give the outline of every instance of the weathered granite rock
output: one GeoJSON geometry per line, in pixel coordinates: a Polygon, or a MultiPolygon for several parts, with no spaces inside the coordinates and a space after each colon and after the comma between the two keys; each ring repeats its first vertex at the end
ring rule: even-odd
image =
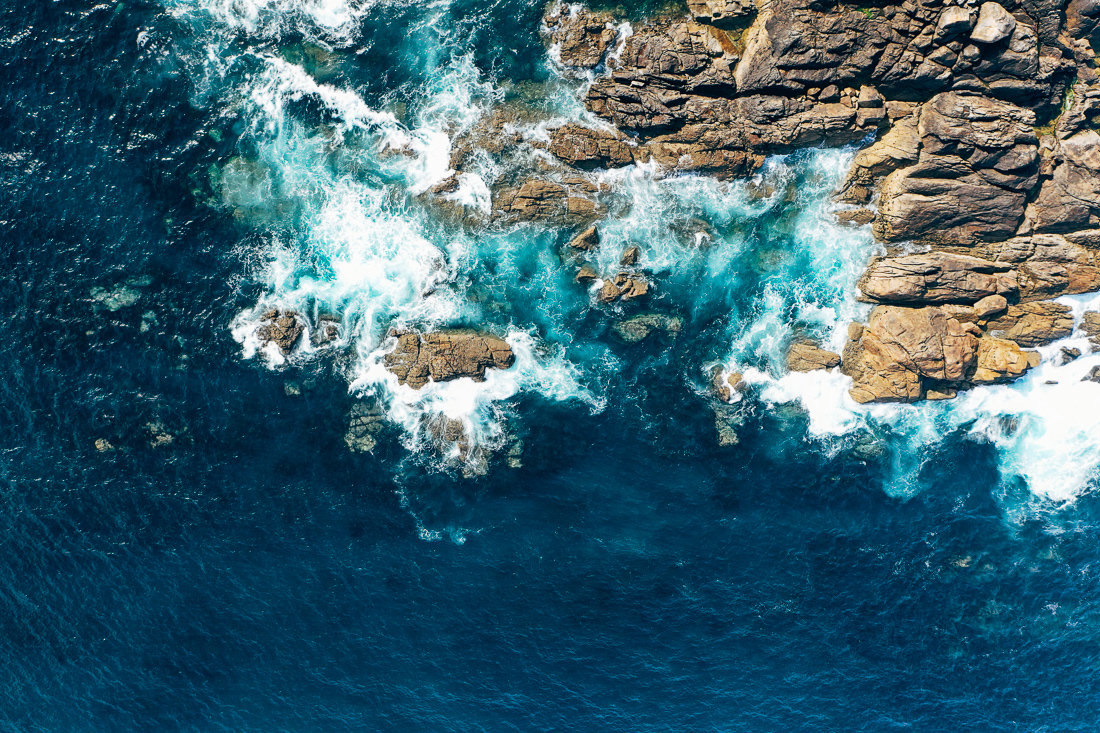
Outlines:
{"type": "Polygon", "coordinates": [[[1001,240],[1012,236],[1023,218],[1026,196],[1038,179],[1037,139],[1033,127],[1035,120],[1033,112],[1004,102],[952,92],[938,95],[922,107],[917,128],[922,144],[917,163],[889,174],[882,184],[880,207],[874,231],[884,241],[920,240],[934,243],[959,244],[1001,240]]]}
{"type": "Polygon", "coordinates": [[[490,334],[466,329],[455,329],[426,333],[403,331],[393,333],[397,340],[396,347],[384,357],[385,367],[398,377],[398,382],[418,390],[430,381],[442,382],[464,377],[483,382],[487,369],[507,369],[513,365],[515,358],[511,348],[504,340],[490,334]]]}
{"type": "Polygon", "coordinates": [[[1073,235],[1074,241],[1067,235],[1037,234],[979,246],[972,249],[973,254],[1015,266],[1018,276],[1020,300],[1044,299],[1059,295],[1092,292],[1100,289],[1100,252],[1093,242],[1098,238],[1090,232],[1080,232],[1073,235]]]}
{"type": "Polygon", "coordinates": [[[562,223],[583,223],[596,219],[600,212],[597,204],[591,197],[595,192],[595,187],[580,179],[566,183],[537,179],[530,179],[515,187],[501,189],[494,194],[494,207],[506,217],[522,220],[562,223]]]}
{"type": "Polygon", "coordinates": [[[549,149],[555,156],[572,166],[587,170],[625,166],[634,162],[633,151],[625,137],[614,131],[600,130],[575,124],[568,124],[551,130],[549,149]]]}
{"type": "Polygon", "coordinates": [[[1014,341],[987,336],[979,339],[976,369],[969,381],[975,384],[988,384],[1012,381],[1039,364],[1040,356],[1037,351],[1024,351],[1014,341]]]}
{"type": "Polygon", "coordinates": [[[578,269],[573,279],[578,283],[589,284],[597,280],[599,276],[595,268],[588,264],[583,264],[578,269]]]}
{"type": "Polygon", "coordinates": [[[918,128],[919,115],[912,114],[895,123],[880,139],[857,153],[848,174],[837,195],[839,201],[856,204],[867,204],[871,199],[876,185],[885,176],[905,166],[917,162],[920,149],[920,134],[918,128]]]}
{"type": "Polygon", "coordinates": [[[256,334],[262,343],[274,343],[284,355],[289,355],[304,331],[304,326],[297,313],[290,311],[271,310],[262,315],[263,324],[258,328],[256,334]]]}
{"type": "Polygon", "coordinates": [[[688,9],[695,20],[701,23],[707,23],[722,28],[735,27],[743,22],[745,18],[751,17],[756,11],[755,4],[750,0],[687,0],[688,9]]]}
{"type": "Polygon", "coordinates": [[[989,322],[987,327],[990,334],[1012,340],[1023,346],[1041,346],[1071,335],[1073,330],[1073,318],[1069,307],[1052,301],[1038,301],[1011,305],[1002,316],[989,322]]]}
{"type": "Polygon", "coordinates": [[[598,247],[600,240],[597,227],[593,225],[589,227],[574,237],[567,245],[574,250],[589,251],[598,247]]]}
{"type": "Polygon", "coordinates": [[[1016,273],[1009,265],[993,262],[972,256],[933,251],[920,254],[878,258],[874,260],[860,281],[859,286],[865,298],[874,302],[922,304],[933,303],[972,303],[991,295],[1013,296],[1018,290],[1016,273]]]}
{"type": "Polygon", "coordinates": [[[975,302],[972,308],[974,318],[978,321],[985,321],[1006,311],[1008,307],[1008,300],[1002,295],[997,294],[984,297],[975,302]]]}
{"type": "Polygon", "coordinates": [[[976,23],[970,35],[971,40],[978,43],[991,44],[999,42],[1009,37],[1016,28],[1016,20],[1006,9],[996,2],[986,2],[981,5],[976,23]]]}
{"type": "Polygon", "coordinates": [[[593,68],[599,65],[617,37],[617,32],[613,27],[611,14],[598,12],[562,3],[554,3],[549,8],[543,20],[544,28],[549,36],[551,43],[557,46],[560,62],[565,65],[580,68],[593,68]]]}
{"type": "Polygon", "coordinates": [[[840,355],[823,349],[812,341],[802,340],[792,343],[787,355],[787,366],[790,371],[803,372],[833,368],[840,365],[841,361],[840,355]]]}
{"type": "Polygon", "coordinates": [[[635,245],[631,245],[624,250],[620,258],[620,265],[626,267],[633,266],[637,264],[640,257],[640,248],[635,245]]]}
{"type": "Polygon", "coordinates": [[[973,24],[973,18],[969,9],[957,6],[952,6],[944,9],[937,22],[934,41],[941,42],[952,39],[969,31],[973,24]]]}
{"type": "Polygon", "coordinates": [[[1088,128],[1066,138],[1054,140],[1047,159],[1051,168],[1048,179],[1043,180],[1038,196],[1028,207],[1026,228],[1036,232],[1068,232],[1100,226],[1100,132],[1088,128]]]}
{"type": "Polygon", "coordinates": [[[844,372],[853,378],[854,384],[849,394],[858,402],[909,401],[920,399],[923,393],[922,381],[957,382],[966,380],[973,370],[977,358],[979,329],[972,324],[962,323],[940,307],[907,308],[896,306],[878,306],[873,310],[867,326],[860,335],[858,345],[845,350],[844,372]]]}
{"type": "Polygon", "coordinates": [[[681,318],[664,314],[645,313],[614,323],[612,328],[617,337],[628,343],[635,343],[645,340],[655,333],[663,333],[672,338],[678,336],[682,328],[683,323],[681,318]]]}
{"type": "Polygon", "coordinates": [[[607,303],[621,300],[626,301],[638,298],[649,294],[650,282],[643,276],[636,273],[620,272],[611,279],[604,281],[597,294],[597,300],[602,303],[607,303]]]}

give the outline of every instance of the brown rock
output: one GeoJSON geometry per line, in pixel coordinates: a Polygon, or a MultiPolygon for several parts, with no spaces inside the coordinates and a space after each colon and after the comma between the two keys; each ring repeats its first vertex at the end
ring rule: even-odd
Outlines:
{"type": "Polygon", "coordinates": [[[591,226],[583,231],[572,239],[569,243],[569,247],[576,250],[588,251],[597,247],[600,241],[599,234],[596,226],[591,226]]]}
{"type": "Polygon", "coordinates": [[[574,278],[577,283],[588,284],[598,279],[598,273],[591,265],[585,264],[579,268],[574,278]]]}
{"type": "Polygon", "coordinates": [[[581,68],[593,68],[599,65],[618,35],[612,24],[612,17],[607,13],[595,12],[562,3],[554,3],[548,10],[543,20],[544,27],[549,36],[550,42],[558,46],[559,57],[563,65],[581,68]]]}
{"type": "Polygon", "coordinates": [[[262,316],[263,324],[257,330],[257,337],[264,343],[275,343],[284,355],[289,355],[304,331],[304,325],[300,320],[297,313],[289,311],[270,310],[262,316]]]}
{"type": "Polygon", "coordinates": [[[989,322],[987,328],[990,333],[1014,341],[1023,346],[1038,346],[1048,344],[1071,335],[1073,328],[1073,319],[1069,307],[1052,301],[1038,301],[1009,306],[1003,316],[989,322]]]}
{"type": "Polygon", "coordinates": [[[738,372],[732,372],[725,374],[720,367],[715,367],[711,372],[711,388],[715,395],[723,402],[731,402],[735,393],[743,391],[745,387],[742,374],[738,372]]]}
{"type": "Polygon", "coordinates": [[[1003,296],[998,294],[996,295],[990,295],[980,299],[973,305],[973,313],[976,320],[985,320],[1004,312],[1008,306],[1008,300],[1003,296]]]}
{"type": "Polygon", "coordinates": [[[875,217],[875,212],[869,209],[845,209],[836,211],[834,215],[838,223],[848,226],[863,226],[872,223],[875,217]]]}
{"type": "Polygon", "coordinates": [[[531,221],[543,221],[559,223],[578,223],[590,221],[598,216],[598,206],[587,196],[594,192],[594,187],[576,186],[539,179],[529,179],[517,187],[500,189],[494,196],[494,204],[497,210],[509,218],[531,221]]]}
{"type": "Polygon", "coordinates": [[[394,332],[397,342],[396,348],[384,357],[385,367],[397,376],[399,382],[420,390],[430,380],[439,382],[468,377],[476,381],[483,381],[487,368],[506,369],[514,363],[514,355],[508,343],[493,335],[466,329],[457,329],[425,333],[413,331],[394,332]]]}
{"type": "Polygon", "coordinates": [[[1100,313],[1092,311],[1083,314],[1081,325],[1081,329],[1088,337],[1094,347],[1100,347],[1100,313]]]}
{"type": "Polygon", "coordinates": [[[634,162],[633,152],[632,148],[620,133],[590,128],[575,124],[568,124],[550,131],[549,151],[557,157],[570,165],[587,170],[625,166],[634,162]]]}
{"type": "Polygon", "coordinates": [[[597,301],[605,303],[621,300],[626,301],[648,295],[650,285],[647,279],[640,275],[632,273],[620,272],[611,279],[604,282],[597,294],[597,301]]]}
{"type": "Polygon", "coordinates": [[[829,369],[840,365],[841,359],[839,354],[822,349],[812,341],[805,340],[792,343],[787,356],[787,366],[790,371],[805,372],[823,369],[829,369]]]}
{"type": "Polygon", "coordinates": [[[978,349],[977,366],[969,381],[975,384],[988,384],[1012,381],[1039,364],[1040,356],[1038,352],[1022,350],[1014,341],[986,336],[979,340],[978,349]]]}
{"type": "Polygon", "coordinates": [[[640,254],[639,246],[633,245],[624,250],[620,258],[620,265],[625,267],[628,266],[633,266],[637,264],[640,254]]]}
{"type": "Polygon", "coordinates": [[[990,295],[1013,295],[1017,292],[1016,273],[1010,266],[970,256],[934,251],[926,253],[874,259],[858,285],[868,301],[886,303],[972,303],[990,295]]]}
{"type": "Polygon", "coordinates": [[[696,21],[713,25],[719,27],[735,27],[748,17],[754,14],[756,10],[753,0],[687,0],[688,9],[696,21]]]}

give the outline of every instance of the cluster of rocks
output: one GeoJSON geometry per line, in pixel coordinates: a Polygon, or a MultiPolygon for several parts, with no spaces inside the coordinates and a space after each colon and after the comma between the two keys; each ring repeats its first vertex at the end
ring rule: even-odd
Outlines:
{"type": "MultiPolygon", "coordinates": [[[[289,310],[271,309],[262,314],[255,334],[262,344],[274,344],[285,357],[291,354],[300,341],[307,328],[307,322],[303,316],[295,311],[289,310]]],[[[333,343],[339,337],[339,321],[334,315],[320,314],[309,327],[309,341],[316,347],[333,343]]]]}
{"type": "Polygon", "coordinates": [[[874,132],[877,141],[859,153],[838,193],[847,223],[870,224],[889,254],[873,260],[860,283],[861,298],[875,304],[867,324],[853,324],[843,355],[825,351],[810,342],[793,344],[788,365],[793,370],[839,367],[853,378],[852,397],[862,402],[951,397],[960,388],[1015,379],[1039,362],[1034,348],[1073,333],[1070,311],[1052,298],[1100,289],[1100,136],[1094,120],[1100,113],[1100,79],[1094,66],[1100,35],[1100,6],[1085,0],[915,0],[861,8],[809,0],[691,0],[689,17],[660,17],[635,26],[627,39],[608,40],[616,21],[609,15],[554,5],[548,12],[545,31],[566,66],[605,69],[586,93],[587,109],[613,125],[596,129],[571,124],[551,131],[548,151],[577,171],[654,160],[668,171],[701,171],[727,178],[753,172],[767,155],[809,146],[851,144],[874,132]]]}

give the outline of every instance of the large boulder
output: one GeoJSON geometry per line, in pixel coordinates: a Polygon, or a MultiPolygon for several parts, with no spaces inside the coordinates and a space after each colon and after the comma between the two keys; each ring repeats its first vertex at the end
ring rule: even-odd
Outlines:
{"type": "Polygon", "coordinates": [[[936,306],[913,308],[894,306],[878,306],[873,310],[867,325],[859,334],[858,341],[845,351],[844,372],[853,378],[852,397],[859,402],[914,401],[923,397],[925,381],[944,382],[964,382],[973,371],[977,358],[979,329],[973,324],[963,322],[951,316],[949,310],[936,306]]]}
{"type": "Polygon", "coordinates": [[[395,348],[384,357],[384,366],[398,378],[398,382],[419,389],[430,381],[442,382],[467,377],[477,381],[484,381],[487,369],[507,369],[514,363],[515,357],[511,348],[504,340],[490,334],[467,329],[454,329],[427,333],[404,331],[392,333],[397,342],[395,348]]]}
{"type": "Polygon", "coordinates": [[[971,40],[977,43],[988,44],[998,43],[1010,37],[1016,28],[1016,20],[1004,7],[995,2],[986,2],[981,5],[976,23],[970,35],[971,40]]]}
{"type": "Polygon", "coordinates": [[[580,224],[594,220],[599,216],[599,208],[593,197],[597,187],[582,179],[560,182],[535,178],[524,181],[519,186],[501,188],[494,193],[493,202],[495,209],[506,218],[529,221],[540,221],[562,224],[580,224]]]}
{"type": "Polygon", "coordinates": [[[925,303],[973,303],[991,295],[1013,296],[1018,289],[1016,272],[1008,265],[966,255],[934,251],[925,253],[875,259],[860,281],[859,287],[866,298],[875,302],[920,304],[925,303]]]}
{"type": "Polygon", "coordinates": [[[1020,300],[1034,300],[1045,299],[1064,294],[1077,294],[1100,290],[1100,253],[1096,246],[1100,238],[1100,232],[1082,232],[1072,235],[1042,234],[1017,237],[1001,242],[986,244],[972,249],[973,253],[1016,268],[1020,300]]]}
{"type": "Polygon", "coordinates": [[[568,124],[551,130],[549,150],[558,158],[569,164],[582,169],[608,168],[627,165],[633,162],[633,152],[631,146],[622,135],[614,131],[600,130],[575,124],[568,124]]]}
{"type": "Polygon", "coordinates": [[[1027,196],[1038,180],[1038,157],[1034,113],[1014,105],[982,97],[951,92],[938,95],[922,107],[918,125],[921,147],[917,163],[889,174],[882,184],[879,214],[874,232],[884,241],[922,240],[933,243],[969,245],[977,242],[1002,240],[1012,236],[1022,220],[1027,196]]]}
{"type": "Polygon", "coordinates": [[[1037,351],[1026,351],[1013,341],[987,336],[979,340],[976,368],[969,380],[975,384],[988,384],[1012,381],[1039,364],[1040,356],[1037,351]]]}
{"type": "Polygon", "coordinates": [[[1100,133],[1093,129],[1087,129],[1063,139],[1056,139],[1049,154],[1050,177],[1043,181],[1038,195],[1027,209],[1027,228],[1035,232],[1068,232],[1100,226],[1100,133]]]}

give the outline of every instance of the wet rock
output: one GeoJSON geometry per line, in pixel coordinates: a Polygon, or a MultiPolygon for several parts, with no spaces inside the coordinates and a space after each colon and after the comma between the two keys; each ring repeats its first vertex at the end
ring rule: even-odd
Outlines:
{"type": "Polygon", "coordinates": [[[1003,315],[989,322],[987,327],[990,334],[1009,339],[1023,346],[1033,347],[1048,344],[1072,334],[1073,328],[1073,318],[1069,307],[1052,301],[1038,301],[1009,306],[1003,315]]]}
{"type": "Polygon", "coordinates": [[[504,188],[497,191],[494,197],[494,207],[505,216],[519,220],[561,223],[582,223],[595,219],[598,214],[597,204],[590,196],[595,193],[595,187],[579,181],[574,185],[539,179],[530,179],[516,187],[504,188]]]}
{"type": "Polygon", "coordinates": [[[327,345],[337,340],[339,336],[339,321],[333,317],[327,316],[322,316],[318,320],[315,328],[311,330],[311,342],[314,346],[318,347],[327,345]]]}
{"type": "Polygon", "coordinates": [[[615,131],[599,130],[575,124],[569,124],[549,131],[550,138],[549,151],[558,158],[570,165],[586,170],[626,166],[634,162],[633,149],[624,136],[615,131]]]}
{"type": "Polygon", "coordinates": [[[1083,314],[1080,326],[1081,329],[1094,347],[1100,347],[1100,312],[1090,311],[1083,314]]]}
{"type": "Polygon", "coordinates": [[[713,25],[722,28],[735,27],[743,23],[745,19],[752,16],[756,11],[755,4],[750,0],[687,0],[688,10],[696,21],[713,25]]]}
{"type": "Polygon", "coordinates": [[[864,226],[872,223],[875,217],[875,212],[869,209],[845,209],[834,212],[835,217],[838,223],[847,226],[864,226]]]}
{"type": "Polygon", "coordinates": [[[424,425],[427,434],[434,444],[436,450],[446,458],[457,461],[460,466],[464,477],[469,478],[483,476],[488,473],[490,453],[485,447],[475,443],[461,420],[449,418],[441,414],[435,414],[425,419],[424,425]]]}
{"type": "Polygon", "coordinates": [[[1009,37],[1016,28],[1016,20],[1006,9],[996,2],[986,2],[981,5],[976,23],[970,36],[971,40],[978,43],[987,44],[997,43],[1009,37]]]}
{"type": "Polygon", "coordinates": [[[738,400],[746,385],[743,380],[743,376],[740,372],[732,371],[727,373],[720,367],[716,367],[711,370],[711,378],[710,385],[712,393],[721,401],[725,403],[731,403],[738,400]]]}
{"type": "Polygon", "coordinates": [[[620,258],[620,265],[626,267],[637,265],[640,255],[640,250],[638,246],[632,245],[624,250],[620,258]]]}
{"type": "Polygon", "coordinates": [[[578,270],[574,278],[576,282],[584,284],[590,284],[598,279],[598,272],[590,265],[584,263],[578,270]]]}
{"type": "Polygon", "coordinates": [[[591,226],[573,238],[568,244],[571,249],[583,251],[589,251],[598,247],[600,240],[599,234],[596,226],[591,226]]]}
{"type": "Polygon", "coordinates": [[[969,381],[975,384],[988,384],[1012,381],[1039,364],[1040,356],[1037,351],[1024,351],[1014,341],[987,336],[979,339],[977,362],[975,370],[969,381]]]}
{"type": "Polygon", "coordinates": [[[648,295],[650,287],[649,281],[643,276],[635,273],[620,272],[611,279],[603,282],[597,294],[597,300],[602,303],[607,303],[621,300],[626,301],[648,295]]]}
{"type": "Polygon", "coordinates": [[[588,10],[580,7],[563,3],[552,4],[543,19],[544,27],[549,36],[551,43],[557,46],[561,63],[567,66],[582,68],[593,68],[599,65],[617,37],[617,31],[611,26],[612,20],[610,14],[588,10]]]}
{"type": "Polygon", "coordinates": [[[1065,364],[1078,358],[1082,355],[1081,350],[1073,347],[1062,347],[1060,351],[1060,363],[1065,364]]]}
{"type": "Polygon", "coordinates": [[[961,322],[942,307],[909,308],[896,306],[878,306],[873,310],[866,328],[862,330],[857,346],[846,348],[843,369],[855,381],[850,393],[857,402],[912,401],[919,399],[923,394],[922,381],[957,382],[965,380],[973,370],[977,358],[979,330],[974,325],[961,322]]]}
{"type": "Polygon", "coordinates": [[[385,367],[398,378],[398,382],[418,390],[430,381],[442,382],[467,377],[477,381],[484,381],[487,369],[507,369],[514,363],[515,357],[511,348],[504,340],[490,334],[468,329],[454,329],[425,333],[410,331],[393,332],[397,342],[395,348],[383,358],[385,367]]]}
{"type": "Polygon", "coordinates": [[[805,372],[823,369],[829,369],[840,365],[841,357],[836,353],[822,349],[814,341],[803,340],[792,343],[787,355],[787,366],[790,371],[799,372],[805,372]]]}
{"type": "Polygon", "coordinates": [[[891,303],[973,303],[991,295],[1011,296],[1017,293],[1017,274],[1010,266],[966,255],[934,251],[925,253],[875,259],[860,281],[859,286],[865,298],[874,302],[891,303]]]}
{"type": "Polygon", "coordinates": [[[376,400],[356,401],[348,412],[348,425],[344,437],[345,444],[351,452],[367,453],[372,452],[377,445],[379,435],[384,428],[385,420],[381,406],[376,400]]]}
{"type": "Polygon", "coordinates": [[[263,344],[274,343],[285,356],[290,354],[304,331],[304,326],[296,312],[272,309],[261,316],[262,325],[257,329],[257,336],[263,344]]]}
{"type": "Polygon", "coordinates": [[[1093,382],[1100,383],[1100,364],[1091,368],[1089,372],[1086,376],[1082,378],[1082,381],[1088,381],[1093,382]]]}
{"type": "Polygon", "coordinates": [[[619,338],[628,343],[636,343],[646,339],[655,333],[663,333],[672,338],[678,336],[682,328],[682,319],[675,316],[653,313],[642,314],[614,323],[611,328],[619,338]]]}

